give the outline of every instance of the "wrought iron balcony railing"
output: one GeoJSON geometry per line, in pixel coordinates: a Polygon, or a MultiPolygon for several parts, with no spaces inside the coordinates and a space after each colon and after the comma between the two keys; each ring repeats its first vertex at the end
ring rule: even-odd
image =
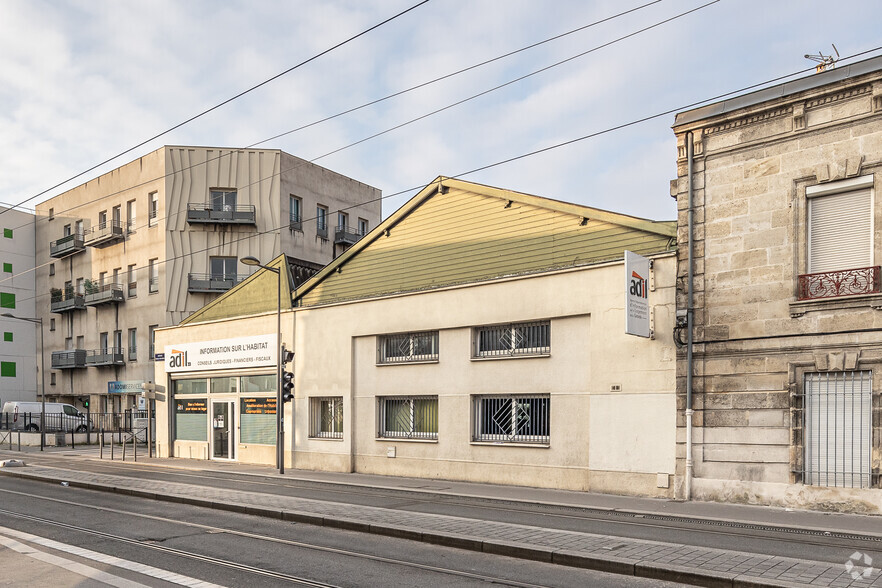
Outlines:
{"type": "Polygon", "coordinates": [[[800,275],[798,279],[798,300],[808,300],[849,296],[882,292],[882,274],[880,274],[880,265],[862,268],[800,275]]]}

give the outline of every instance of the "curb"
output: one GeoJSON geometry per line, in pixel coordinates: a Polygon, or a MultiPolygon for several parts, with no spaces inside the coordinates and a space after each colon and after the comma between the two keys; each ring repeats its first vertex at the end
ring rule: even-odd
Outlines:
{"type": "MultiPolygon", "coordinates": [[[[202,507],[248,515],[391,537],[485,553],[610,573],[710,587],[755,588],[763,587],[800,588],[799,584],[730,573],[703,571],[699,569],[611,556],[606,557],[563,549],[559,550],[500,540],[483,540],[475,537],[434,531],[428,532],[405,526],[373,523],[342,517],[331,517],[291,510],[282,510],[245,504],[224,502],[89,482],[69,481],[68,485],[72,487],[202,507]]],[[[2,475],[53,484],[60,482],[60,478],[52,478],[42,475],[30,475],[21,471],[3,471],[2,475]]]]}

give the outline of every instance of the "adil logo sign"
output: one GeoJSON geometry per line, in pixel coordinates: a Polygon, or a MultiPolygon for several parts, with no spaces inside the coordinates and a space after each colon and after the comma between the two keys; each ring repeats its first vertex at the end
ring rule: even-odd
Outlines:
{"type": "Polygon", "coordinates": [[[185,368],[191,365],[188,359],[188,355],[187,351],[172,349],[167,364],[169,368],[176,369],[185,368]]]}
{"type": "Polygon", "coordinates": [[[625,332],[632,335],[649,338],[651,336],[650,311],[648,298],[650,267],[650,260],[644,257],[629,251],[625,251],[625,332]]]}

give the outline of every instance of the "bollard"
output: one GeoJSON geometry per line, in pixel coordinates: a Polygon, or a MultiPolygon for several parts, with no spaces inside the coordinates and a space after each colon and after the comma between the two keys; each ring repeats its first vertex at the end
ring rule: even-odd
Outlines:
{"type": "Polygon", "coordinates": [[[103,460],[104,438],[104,432],[102,427],[100,430],[99,428],[99,458],[103,460]]]}

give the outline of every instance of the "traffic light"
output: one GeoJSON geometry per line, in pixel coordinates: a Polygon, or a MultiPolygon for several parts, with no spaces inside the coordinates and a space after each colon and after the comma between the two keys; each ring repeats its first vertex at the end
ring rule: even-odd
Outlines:
{"type": "Polygon", "coordinates": [[[284,343],[281,347],[281,363],[283,367],[288,363],[292,362],[294,358],[294,352],[286,349],[284,343]]]}
{"type": "Polygon", "coordinates": [[[294,395],[294,373],[286,371],[282,373],[281,385],[282,395],[282,403],[287,402],[293,399],[294,395]]]}

